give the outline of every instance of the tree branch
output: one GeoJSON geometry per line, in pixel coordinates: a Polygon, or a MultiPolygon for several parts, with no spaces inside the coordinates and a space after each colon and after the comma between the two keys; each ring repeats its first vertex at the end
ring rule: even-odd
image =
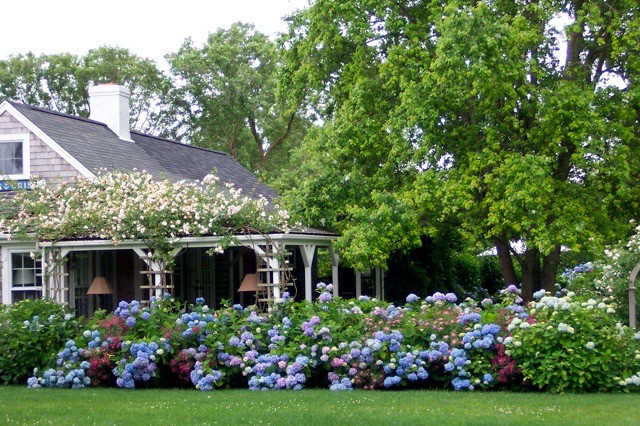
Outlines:
{"type": "Polygon", "coordinates": [[[498,237],[495,237],[495,240],[505,245],[508,249],[511,254],[515,257],[519,264],[524,264],[525,262],[524,258],[519,254],[515,250],[511,245],[509,241],[506,237],[502,236],[498,237]]]}
{"type": "Polygon", "coordinates": [[[260,164],[262,165],[265,155],[263,144],[264,144],[263,140],[259,134],[256,126],[255,119],[254,119],[250,117],[247,118],[251,132],[258,147],[259,152],[261,157],[260,164]]]}
{"type": "Polygon", "coordinates": [[[255,119],[248,117],[247,120],[249,124],[250,129],[255,141],[258,146],[258,149],[261,155],[260,166],[262,169],[265,165],[268,158],[273,150],[280,144],[290,135],[293,125],[295,118],[295,113],[291,113],[289,117],[285,131],[277,138],[274,142],[270,143],[266,151],[263,149],[264,141],[258,132],[256,124],[255,119]]]}
{"type": "Polygon", "coordinates": [[[273,149],[285,140],[289,135],[292,129],[293,124],[295,117],[295,113],[291,113],[291,114],[287,123],[287,126],[285,131],[284,132],[274,143],[270,144],[268,149],[264,156],[265,156],[265,158],[269,156],[273,149]]]}

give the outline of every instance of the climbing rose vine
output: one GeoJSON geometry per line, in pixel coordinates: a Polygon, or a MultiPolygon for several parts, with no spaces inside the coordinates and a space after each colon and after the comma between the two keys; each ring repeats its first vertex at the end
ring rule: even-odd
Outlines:
{"type": "Polygon", "coordinates": [[[288,213],[270,204],[261,194],[256,198],[245,195],[231,184],[220,184],[216,176],[208,175],[201,181],[184,181],[157,180],[144,171],[125,172],[102,170],[95,178],[80,177],[69,183],[50,186],[40,182],[33,185],[33,190],[20,192],[14,198],[16,213],[4,221],[2,232],[11,234],[15,238],[34,236],[40,241],[58,241],[68,239],[111,239],[116,245],[127,239],[141,240],[150,248],[158,260],[171,261],[172,242],[177,238],[189,236],[220,236],[221,240],[214,250],[221,251],[232,242],[234,235],[246,233],[264,233],[276,230],[289,232],[288,213]]]}

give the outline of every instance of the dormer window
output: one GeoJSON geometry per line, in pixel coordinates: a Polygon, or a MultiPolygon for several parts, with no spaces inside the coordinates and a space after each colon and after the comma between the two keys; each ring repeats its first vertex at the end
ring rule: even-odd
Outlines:
{"type": "Polygon", "coordinates": [[[29,134],[11,134],[9,135],[0,135],[0,179],[28,179],[30,174],[29,167],[29,134]]]}

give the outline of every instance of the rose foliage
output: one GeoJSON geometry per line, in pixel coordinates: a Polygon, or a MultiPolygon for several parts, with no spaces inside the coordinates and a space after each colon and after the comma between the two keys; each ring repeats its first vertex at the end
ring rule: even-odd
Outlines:
{"type": "Polygon", "coordinates": [[[116,244],[128,239],[143,241],[158,259],[171,264],[172,242],[180,237],[195,236],[218,236],[222,238],[214,250],[221,251],[232,242],[234,235],[245,233],[267,232],[275,230],[288,231],[288,214],[276,206],[269,206],[269,201],[260,194],[256,199],[245,195],[230,184],[220,185],[217,176],[208,175],[201,181],[183,181],[157,180],[145,172],[102,171],[94,178],[80,177],[70,183],[51,186],[41,182],[36,183],[33,190],[20,192],[14,200],[18,211],[5,221],[2,231],[17,237],[37,236],[40,241],[56,241],[68,239],[110,239],[116,244]]]}

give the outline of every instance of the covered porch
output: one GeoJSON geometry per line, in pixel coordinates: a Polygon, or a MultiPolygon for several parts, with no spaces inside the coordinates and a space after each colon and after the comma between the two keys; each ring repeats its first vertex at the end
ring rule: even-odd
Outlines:
{"type": "Polygon", "coordinates": [[[192,302],[198,297],[203,297],[209,305],[216,308],[227,302],[249,305],[255,303],[256,293],[238,291],[246,274],[255,274],[264,263],[277,270],[284,264],[291,267],[293,283],[287,290],[295,300],[314,300],[314,284],[320,281],[333,282],[334,296],[357,297],[364,294],[384,298],[384,275],[380,269],[365,273],[342,268],[332,245],[335,235],[316,235],[305,233],[284,233],[265,236],[253,235],[236,236],[239,244],[228,248],[222,253],[208,254],[219,243],[220,237],[187,237],[175,241],[174,264],[169,281],[163,282],[160,277],[168,272],[162,270],[163,266],[151,260],[146,246],[141,241],[124,241],[115,246],[111,240],[79,240],[40,244],[40,261],[36,262],[41,286],[40,294],[71,306],[81,315],[89,316],[98,308],[113,309],[120,300],[148,300],[152,295],[161,296],[166,290],[180,300],[192,302]],[[96,277],[105,277],[110,287],[110,294],[87,294],[96,277]],[[318,257],[330,261],[330,270],[325,264],[323,276],[319,274],[318,257]],[[270,250],[287,254],[278,258],[266,256],[270,250]],[[154,275],[149,286],[147,279],[148,273],[154,275]]]}

